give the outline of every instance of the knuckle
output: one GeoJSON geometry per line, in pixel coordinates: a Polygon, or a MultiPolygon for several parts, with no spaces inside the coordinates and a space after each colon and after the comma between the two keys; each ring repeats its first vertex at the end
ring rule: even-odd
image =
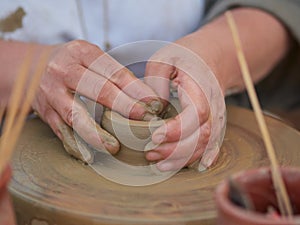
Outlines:
{"type": "Polygon", "coordinates": [[[207,110],[207,107],[203,107],[203,105],[197,105],[197,109],[198,117],[200,120],[201,121],[206,121],[207,117],[208,119],[209,114],[209,110],[207,110]]]}
{"type": "Polygon", "coordinates": [[[38,114],[39,118],[40,118],[45,122],[49,124],[51,124],[51,109],[48,107],[43,107],[39,106],[35,108],[35,112],[38,114]]]}
{"type": "Polygon", "coordinates": [[[130,118],[134,119],[143,120],[150,120],[150,119],[152,115],[150,113],[148,114],[146,109],[145,108],[144,104],[143,104],[136,102],[132,104],[126,104],[124,107],[124,111],[126,116],[127,114],[130,118]],[[146,118],[144,117],[150,117],[150,118],[146,118]]]}
{"type": "Polygon", "coordinates": [[[62,66],[62,65],[54,60],[53,60],[49,62],[46,67],[46,73],[49,74],[50,74],[55,77],[60,77],[67,74],[66,67],[62,66]]]}
{"type": "Polygon", "coordinates": [[[74,40],[69,42],[65,45],[66,47],[66,48],[72,52],[73,51],[77,52],[81,50],[81,49],[87,45],[88,45],[90,44],[86,41],[82,40],[74,40]]]}
{"type": "Polygon", "coordinates": [[[206,146],[208,143],[210,138],[211,132],[211,126],[210,128],[209,124],[206,124],[202,126],[201,129],[201,134],[199,140],[198,139],[199,145],[204,146],[206,146]]]}
{"type": "Polygon", "coordinates": [[[92,53],[93,49],[98,48],[97,46],[90,43],[84,40],[75,40],[68,43],[67,43],[65,47],[72,57],[77,58],[83,57],[82,56],[82,55],[86,55],[92,53]]]}
{"type": "Polygon", "coordinates": [[[100,103],[102,103],[109,99],[110,95],[111,95],[111,91],[112,91],[108,82],[104,82],[99,80],[99,81],[96,82],[92,89],[95,96],[98,96],[98,98],[97,98],[100,103]]]}
{"type": "Polygon", "coordinates": [[[72,108],[69,108],[65,109],[65,114],[66,122],[69,126],[74,127],[74,125],[76,125],[80,120],[80,116],[81,118],[79,110],[75,109],[71,107],[72,108]]]}
{"type": "Polygon", "coordinates": [[[104,57],[101,59],[101,63],[103,67],[103,75],[108,78],[112,80],[114,82],[118,82],[120,78],[121,80],[123,76],[126,69],[121,65],[116,62],[111,58],[107,56],[108,57],[104,57]]]}
{"type": "Polygon", "coordinates": [[[167,122],[166,131],[166,138],[169,139],[174,139],[172,138],[177,137],[181,140],[184,139],[183,122],[184,124],[182,117],[179,115],[175,117],[168,120],[170,121],[169,124],[167,122]],[[170,124],[171,123],[173,124],[170,124]]]}
{"type": "Polygon", "coordinates": [[[54,61],[50,61],[52,62],[49,62],[46,68],[46,74],[49,76],[45,76],[45,82],[43,82],[47,85],[49,85],[49,82],[52,81],[51,83],[57,83],[57,81],[61,83],[67,84],[71,84],[79,78],[74,74],[81,74],[81,78],[83,74],[85,72],[81,70],[81,67],[75,64],[73,65],[63,65],[54,61]]]}
{"type": "Polygon", "coordinates": [[[73,116],[73,112],[72,108],[67,108],[69,109],[65,109],[65,121],[66,121],[68,125],[72,126],[73,116]]]}

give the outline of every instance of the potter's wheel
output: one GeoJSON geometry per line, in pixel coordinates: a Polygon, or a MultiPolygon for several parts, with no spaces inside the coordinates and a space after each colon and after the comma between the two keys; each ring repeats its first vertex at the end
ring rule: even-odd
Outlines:
{"type": "MultiPolygon", "coordinates": [[[[47,126],[37,119],[28,121],[21,137],[14,156],[12,164],[14,174],[10,186],[10,191],[13,197],[19,224],[68,224],[77,225],[100,224],[128,225],[137,224],[213,224],[216,213],[213,198],[213,192],[217,184],[229,175],[241,170],[268,165],[267,156],[252,112],[241,108],[229,107],[228,112],[228,121],[226,133],[220,156],[216,165],[204,173],[200,173],[190,169],[185,169],[167,181],[146,187],[135,187],[123,186],[109,181],[96,174],[91,168],[68,156],[63,149],[62,145],[47,126]]],[[[300,166],[300,156],[299,152],[300,140],[300,133],[281,122],[267,117],[267,121],[280,164],[300,166]]]]}

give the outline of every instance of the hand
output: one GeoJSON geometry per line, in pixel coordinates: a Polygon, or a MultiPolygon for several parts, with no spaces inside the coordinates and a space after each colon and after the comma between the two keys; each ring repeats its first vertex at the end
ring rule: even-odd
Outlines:
{"type": "Polygon", "coordinates": [[[81,159],[86,162],[90,162],[94,159],[92,152],[86,144],[87,143],[97,150],[107,150],[114,155],[119,149],[119,143],[115,138],[99,126],[87,111],[83,103],[79,98],[75,98],[74,93],[92,100],[112,109],[129,118],[141,120],[150,120],[153,116],[161,110],[162,106],[153,90],[135,77],[133,74],[96,46],[84,41],[73,41],[63,45],[53,46],[52,55],[42,77],[41,82],[34,101],[32,107],[51,127],[57,136],[62,140],[67,151],[74,156],[81,159]],[[74,128],[75,136],[70,128],[70,127],[74,128]]]}
{"type": "Polygon", "coordinates": [[[146,158],[151,161],[158,161],[157,168],[163,171],[179,169],[196,161],[204,154],[201,165],[206,168],[212,164],[218,154],[224,133],[225,119],[225,111],[224,96],[212,71],[206,63],[200,57],[203,49],[199,49],[199,43],[197,39],[191,35],[181,39],[175,43],[167,46],[163,48],[153,55],[147,64],[145,76],[145,83],[151,86],[162,99],[165,106],[169,98],[169,86],[170,80],[172,87],[177,89],[179,99],[182,109],[181,113],[167,122],[153,133],[152,138],[152,142],[159,145],[146,154],[146,158]]]}

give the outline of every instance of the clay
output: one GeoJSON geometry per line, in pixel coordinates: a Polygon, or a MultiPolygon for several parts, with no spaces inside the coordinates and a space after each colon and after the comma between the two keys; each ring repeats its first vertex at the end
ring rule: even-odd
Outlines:
{"type": "Polygon", "coordinates": [[[65,124],[60,124],[59,129],[60,132],[63,138],[63,145],[66,152],[77,159],[79,159],[84,162],[88,163],[92,163],[94,159],[94,153],[92,149],[85,143],[75,131],[67,125],[65,124]]]}
{"type": "MultiPolygon", "coordinates": [[[[78,135],[76,131],[75,131],[66,124],[62,123],[58,127],[61,134],[62,138],[63,145],[67,153],[85,163],[89,164],[93,163],[94,159],[95,151],[101,152],[109,154],[103,145],[102,149],[99,147],[97,148],[91,145],[89,145],[78,135]]],[[[89,126],[95,130],[103,142],[108,143],[111,147],[111,154],[115,154],[120,148],[119,143],[112,135],[105,130],[101,128],[99,124],[90,116],[90,122],[89,126]]]]}
{"type": "Polygon", "coordinates": [[[226,180],[219,185],[216,191],[216,202],[218,210],[218,225],[230,225],[234,224],[253,225],[285,225],[300,224],[300,188],[299,190],[300,182],[300,168],[290,168],[281,168],[283,178],[293,208],[294,214],[292,221],[285,218],[280,219],[276,216],[272,216],[269,212],[271,206],[274,211],[279,212],[278,205],[271,177],[271,173],[269,168],[263,168],[246,171],[241,172],[232,176],[232,180],[238,184],[251,201],[253,206],[252,210],[245,209],[236,205],[228,197],[229,189],[228,180],[226,180]]]}
{"type": "Polygon", "coordinates": [[[146,160],[144,152],[148,150],[152,150],[154,146],[151,141],[151,134],[159,127],[169,119],[177,115],[181,110],[180,105],[178,99],[171,99],[170,104],[166,108],[161,114],[160,117],[163,119],[153,119],[150,121],[143,121],[131,120],[124,117],[117,113],[110,110],[106,110],[103,114],[102,120],[101,124],[103,128],[119,140],[120,144],[120,151],[114,156],[118,159],[131,165],[148,165],[151,163],[146,160]]]}
{"type": "Polygon", "coordinates": [[[20,7],[14,12],[13,12],[6,17],[0,19],[0,32],[2,33],[9,32],[13,32],[18,29],[23,27],[23,19],[26,14],[23,8],[21,7],[20,7]]]}
{"type": "MultiPolygon", "coordinates": [[[[151,132],[163,124],[163,121],[157,121],[158,117],[153,118],[153,114],[146,113],[144,117],[145,118],[150,115],[151,121],[142,121],[130,120],[115,112],[106,109],[103,115],[102,122],[103,130],[97,122],[93,121],[92,124],[103,141],[114,147],[114,149],[119,150],[116,159],[129,163],[134,161],[133,165],[146,165],[150,163],[145,158],[142,152],[146,144],[150,141],[151,132]],[[138,150],[136,151],[124,144],[124,139],[132,142],[133,138],[144,139],[142,145],[137,146],[138,150]],[[130,132],[133,131],[133,136],[130,136],[130,132]],[[126,130],[126,128],[130,129],[130,131],[126,130]],[[115,131],[119,134],[118,136],[115,131]],[[114,135],[114,139],[112,135],[114,135]]],[[[109,154],[106,149],[96,149],[89,145],[71,128],[67,125],[63,123],[58,126],[61,133],[63,145],[67,153],[85,163],[89,164],[93,163],[96,152],[101,152],[109,154]]],[[[178,100],[174,100],[162,112],[162,103],[156,101],[152,102],[151,106],[144,106],[149,108],[149,111],[155,112],[159,112],[163,118],[170,118],[178,114],[177,111],[180,109],[178,100]],[[175,109],[174,104],[177,108],[177,110],[175,109]]],[[[94,104],[94,101],[88,104],[94,104]]],[[[112,152],[110,153],[114,154],[117,152],[112,152]]],[[[132,144],[136,146],[136,143],[132,144]]]]}
{"type": "MultiPolygon", "coordinates": [[[[215,224],[217,213],[213,196],[215,188],[219,183],[230,175],[240,171],[270,165],[253,113],[244,109],[232,107],[228,109],[228,120],[226,133],[219,158],[213,167],[202,173],[192,169],[184,169],[166,181],[153,185],[141,187],[133,187],[121,185],[114,183],[95,173],[90,167],[71,157],[64,151],[62,143],[55,135],[48,126],[38,119],[27,121],[12,160],[13,176],[9,188],[13,201],[19,225],[30,225],[38,223],[44,224],[77,225],[88,224],[101,225],[164,224],[215,224]]],[[[299,152],[300,140],[299,132],[279,121],[268,117],[267,122],[280,164],[285,165],[300,166],[300,156],[299,152]]],[[[113,169],[113,165],[107,164],[108,169],[113,169]]]]}

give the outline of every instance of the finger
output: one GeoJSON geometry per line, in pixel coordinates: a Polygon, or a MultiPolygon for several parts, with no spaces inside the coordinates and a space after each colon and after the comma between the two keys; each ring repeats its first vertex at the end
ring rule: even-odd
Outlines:
{"type": "Polygon", "coordinates": [[[175,73],[175,67],[171,65],[163,63],[149,61],[146,66],[144,82],[152,88],[158,95],[163,101],[164,105],[166,105],[169,98],[169,94],[170,94],[169,88],[170,76],[175,73]]]}
{"type": "MultiPolygon", "coordinates": [[[[134,74],[126,68],[124,67],[123,67],[117,71],[111,75],[110,74],[109,76],[107,71],[105,72],[104,77],[108,78],[110,82],[114,84],[126,94],[132,98],[136,99],[145,103],[153,110],[153,112],[157,114],[161,112],[163,107],[158,96],[150,87],[140,80],[134,76],[134,74]]],[[[103,65],[99,64],[98,67],[103,66],[103,65]]]]}
{"type": "Polygon", "coordinates": [[[92,163],[94,159],[94,154],[93,152],[79,136],[68,126],[67,126],[57,113],[52,109],[50,108],[49,107],[45,115],[46,121],[50,126],[56,135],[62,140],[64,148],[68,154],[69,154],[78,159],[86,163],[92,163]]]}
{"type": "Polygon", "coordinates": [[[79,65],[75,65],[70,72],[74,75],[68,77],[64,80],[66,86],[72,90],[76,90],[79,94],[91,99],[122,114],[124,116],[128,118],[141,120],[145,118],[145,116],[150,116],[149,113],[154,114],[155,112],[148,106],[132,98],[127,95],[115,85],[104,77],[97,74],[79,65]]]}
{"type": "Polygon", "coordinates": [[[78,99],[75,99],[73,103],[73,120],[72,125],[73,127],[84,140],[88,143],[93,146],[97,146],[96,147],[99,151],[107,149],[110,153],[115,154],[119,149],[120,148],[119,143],[113,136],[99,126],[86,110],[83,106],[83,105],[78,102],[78,99]],[[76,117],[76,112],[78,112],[78,114],[76,117]],[[104,149],[103,147],[104,144],[104,149]]]}
{"type": "Polygon", "coordinates": [[[70,93],[66,92],[59,93],[59,90],[56,94],[59,96],[65,96],[62,98],[56,97],[55,95],[50,103],[54,109],[55,109],[65,122],[65,123],[73,128],[83,140],[89,144],[94,148],[98,150],[107,150],[114,155],[119,149],[119,144],[117,140],[110,134],[106,131],[101,128],[88,113],[84,106],[74,99],[70,93]]]}
{"type": "Polygon", "coordinates": [[[100,75],[108,80],[119,88],[123,90],[126,94],[132,98],[137,99],[149,105],[155,111],[161,110],[162,106],[161,106],[157,95],[152,89],[137,78],[127,68],[123,66],[114,59],[109,55],[105,53],[97,46],[84,41],[75,41],[70,46],[70,43],[68,47],[74,55],[73,57],[80,59],[80,62],[83,67],[93,72],[98,75],[100,75]]]}
{"type": "Polygon", "coordinates": [[[62,135],[62,139],[63,145],[66,151],[71,155],[80,160],[89,164],[93,163],[94,159],[94,154],[92,150],[88,146],[78,135],[76,132],[67,125],[65,123],[61,123],[58,127],[58,128],[62,135]]]}
{"type": "Polygon", "coordinates": [[[175,160],[182,160],[186,162],[182,165],[183,166],[187,163],[194,153],[199,147],[200,133],[200,129],[198,129],[195,133],[187,138],[180,141],[181,142],[165,143],[160,145],[152,151],[146,154],[146,158],[150,161],[155,160],[155,161],[159,160],[163,160],[159,163],[162,164],[175,160]],[[161,158],[160,159],[156,158],[154,160],[153,156],[153,152],[155,152],[155,154],[159,154],[161,158]]]}
{"type": "Polygon", "coordinates": [[[160,161],[157,166],[159,170],[165,171],[170,170],[176,170],[193,163],[201,157],[206,148],[207,144],[209,140],[209,135],[208,130],[209,132],[211,124],[209,120],[195,133],[190,137],[183,140],[180,146],[178,142],[172,143],[165,143],[160,145],[153,150],[146,153],[147,160],[152,161],[160,161]],[[196,145],[192,143],[197,143],[196,145]],[[192,148],[194,151],[192,152],[192,148]]]}
{"type": "Polygon", "coordinates": [[[99,104],[92,100],[84,97],[82,96],[80,96],[80,98],[85,105],[85,107],[89,113],[95,120],[99,125],[101,122],[102,117],[104,110],[104,109],[103,105],[99,104]]]}
{"type": "Polygon", "coordinates": [[[186,166],[193,164],[195,161],[199,160],[201,156],[205,153],[206,150],[210,139],[211,125],[211,121],[207,121],[204,125],[201,126],[200,131],[200,135],[201,135],[198,141],[197,149],[196,150],[193,155],[190,159],[186,164],[186,166]]]}
{"type": "Polygon", "coordinates": [[[194,131],[208,120],[210,111],[208,103],[204,94],[201,89],[193,79],[181,71],[178,71],[178,76],[172,81],[176,83],[178,91],[178,95],[183,111],[178,115],[166,123],[155,131],[152,136],[152,140],[154,143],[171,142],[177,141],[181,138],[185,138],[193,133],[194,131]]]}
{"type": "Polygon", "coordinates": [[[220,148],[218,145],[216,145],[209,149],[206,149],[200,162],[198,168],[199,171],[203,171],[210,167],[217,159],[219,154],[220,148]]]}
{"type": "MultiPolygon", "coordinates": [[[[132,80],[128,80],[125,84],[126,85],[121,85],[117,84],[120,89],[129,96],[142,102],[146,103],[147,107],[149,108],[148,111],[155,114],[159,114],[161,113],[163,109],[163,105],[160,98],[158,96],[150,87],[140,80],[134,77],[132,80]]],[[[121,73],[123,71],[121,71],[116,74],[121,74],[122,76],[123,77],[127,79],[131,77],[132,78],[131,76],[123,76],[125,75],[121,73]]],[[[121,81],[121,78],[118,79],[121,81]]]]}
{"type": "Polygon", "coordinates": [[[199,149],[195,151],[191,158],[187,162],[185,158],[171,159],[164,160],[157,163],[157,167],[160,171],[164,172],[165,171],[173,171],[182,169],[184,167],[189,165],[193,163],[197,160],[202,156],[204,150],[200,148],[199,149]]]}
{"type": "Polygon", "coordinates": [[[195,152],[199,150],[204,151],[206,147],[210,137],[210,126],[211,126],[210,122],[206,122],[205,124],[189,137],[185,139],[181,140],[182,144],[182,147],[178,148],[179,144],[178,142],[166,143],[156,146],[154,144],[154,147],[151,152],[150,149],[146,149],[150,152],[146,152],[146,156],[149,161],[155,161],[165,159],[169,157],[173,154],[172,157],[174,159],[178,159],[185,156],[191,152],[185,149],[193,147],[190,145],[197,142],[197,144],[194,148],[195,152]]]}

